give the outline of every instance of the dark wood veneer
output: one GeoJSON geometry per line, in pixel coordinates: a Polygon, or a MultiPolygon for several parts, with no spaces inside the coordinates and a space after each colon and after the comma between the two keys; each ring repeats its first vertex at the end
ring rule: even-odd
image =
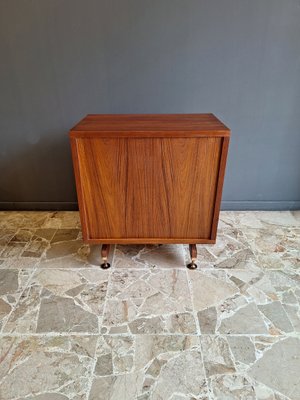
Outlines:
{"type": "MultiPolygon", "coordinates": [[[[88,115],[70,131],[70,137],[82,227],[84,241],[91,243],[190,243],[215,243],[229,140],[230,130],[212,114],[178,114],[172,115],[160,114],[152,115],[88,115]]],[[[190,247],[195,259],[195,245],[190,247]]]]}

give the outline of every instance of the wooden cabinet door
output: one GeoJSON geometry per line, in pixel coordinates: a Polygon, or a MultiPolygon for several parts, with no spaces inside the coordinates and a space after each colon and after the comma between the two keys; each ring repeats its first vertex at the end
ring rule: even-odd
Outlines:
{"type": "Polygon", "coordinates": [[[89,138],[72,138],[73,157],[76,162],[77,189],[80,194],[79,203],[83,217],[83,233],[87,241],[139,243],[177,243],[208,242],[212,237],[212,226],[214,214],[223,139],[222,137],[154,138],[103,138],[99,137],[89,138]]]}

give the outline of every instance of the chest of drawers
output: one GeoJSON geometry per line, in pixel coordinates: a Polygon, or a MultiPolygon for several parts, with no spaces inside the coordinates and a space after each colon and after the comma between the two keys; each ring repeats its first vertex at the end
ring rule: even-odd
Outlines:
{"type": "Polygon", "coordinates": [[[88,115],[70,130],[70,138],[83,236],[84,241],[91,244],[102,243],[102,268],[109,268],[107,258],[110,244],[122,244],[185,243],[189,244],[192,262],[188,264],[188,268],[196,268],[196,244],[215,243],[230,132],[228,128],[212,114],[147,114],[143,115],[88,115]]]}

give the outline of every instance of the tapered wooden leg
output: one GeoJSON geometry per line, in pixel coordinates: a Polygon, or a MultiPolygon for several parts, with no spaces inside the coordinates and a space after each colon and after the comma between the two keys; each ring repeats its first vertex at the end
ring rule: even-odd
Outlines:
{"type": "Polygon", "coordinates": [[[109,244],[103,244],[101,250],[102,263],[101,266],[102,269],[106,269],[110,268],[110,264],[108,262],[108,258],[109,254],[110,246],[109,244]]]}
{"type": "Polygon", "coordinates": [[[189,244],[189,249],[191,260],[191,261],[188,265],[187,263],[187,268],[191,269],[195,269],[197,268],[197,264],[195,263],[197,259],[197,249],[196,244],[189,244]]]}

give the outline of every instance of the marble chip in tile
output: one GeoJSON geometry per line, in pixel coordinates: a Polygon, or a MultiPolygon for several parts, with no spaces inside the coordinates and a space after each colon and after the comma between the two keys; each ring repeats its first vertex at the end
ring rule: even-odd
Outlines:
{"type": "Polygon", "coordinates": [[[256,356],[254,344],[249,336],[232,336],[230,335],[226,337],[235,360],[235,362],[239,362],[248,365],[256,361],[256,356]]]}
{"type": "Polygon", "coordinates": [[[212,273],[208,271],[194,270],[196,271],[189,271],[188,273],[189,279],[191,283],[194,306],[197,311],[203,310],[209,307],[215,306],[222,303],[226,299],[231,297],[240,292],[237,286],[230,281],[226,279],[226,276],[223,271],[216,271],[212,273]]]}
{"type": "Polygon", "coordinates": [[[55,233],[51,241],[51,243],[62,242],[73,240],[76,240],[78,237],[79,233],[79,229],[58,229],[55,233]]]}
{"type": "Polygon", "coordinates": [[[233,334],[268,334],[269,332],[261,314],[260,313],[255,303],[250,303],[240,308],[232,315],[226,318],[224,317],[221,321],[220,326],[218,330],[220,333],[233,334]]]}

